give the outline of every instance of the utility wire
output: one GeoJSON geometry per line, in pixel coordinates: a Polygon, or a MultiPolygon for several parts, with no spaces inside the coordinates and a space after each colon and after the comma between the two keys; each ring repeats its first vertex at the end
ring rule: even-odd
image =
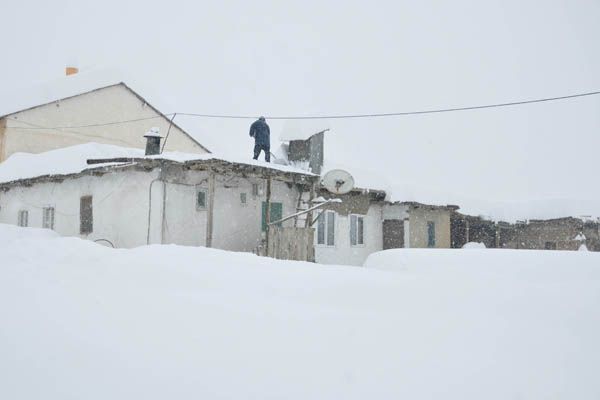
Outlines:
{"type": "MultiPolygon", "coordinates": [[[[17,129],[33,130],[38,129],[66,129],[81,128],[98,127],[105,126],[122,124],[141,121],[155,119],[164,117],[161,114],[156,116],[142,118],[108,122],[83,125],[66,126],[44,127],[12,127],[10,128],[17,129]]],[[[31,124],[16,118],[10,118],[17,122],[21,122],[27,124],[31,124]]],[[[174,115],[176,113],[164,114],[166,116],[174,115]]]]}
{"type": "MultiPolygon", "coordinates": [[[[384,113],[358,114],[334,115],[291,116],[265,116],[265,118],[273,120],[299,120],[322,119],[348,119],[369,118],[390,117],[429,114],[451,112],[483,109],[504,107],[571,99],[588,96],[599,95],[600,91],[595,91],[562,96],[501,103],[450,108],[384,113]]],[[[106,126],[122,124],[154,119],[163,118],[162,114],[157,116],[101,123],[97,123],[84,125],[45,127],[40,126],[30,127],[11,127],[11,129],[33,130],[44,129],[62,129],[85,128],[106,126]]],[[[199,113],[179,113],[174,113],[164,114],[164,116],[173,116],[178,115],[183,116],[207,118],[228,119],[254,119],[258,116],[252,115],[201,114],[199,113]]],[[[30,124],[26,122],[15,118],[10,119],[27,124],[30,124]]]]}
{"type": "MultiPolygon", "coordinates": [[[[57,128],[50,128],[37,124],[36,124],[22,120],[18,120],[20,123],[30,125],[32,128],[26,127],[12,127],[9,129],[15,129],[36,130],[51,130],[57,128]]],[[[70,130],[63,130],[59,133],[63,135],[67,134],[87,137],[92,138],[96,138],[103,139],[104,137],[100,135],[96,135],[70,130]]],[[[124,144],[129,144],[125,141],[117,138],[112,140],[120,142],[124,144]]],[[[33,134],[34,133],[28,132],[23,133],[33,134]]]]}
{"type": "MultiPolygon", "coordinates": [[[[569,99],[580,97],[596,95],[600,94],[600,91],[589,92],[569,95],[556,97],[527,100],[493,104],[450,108],[415,111],[384,113],[360,114],[334,115],[298,116],[265,116],[265,118],[273,120],[292,120],[325,119],[348,119],[365,118],[388,117],[414,115],[440,113],[502,107],[512,106],[569,99]]],[[[232,119],[253,119],[258,116],[242,115],[199,114],[194,113],[178,113],[178,115],[185,116],[209,118],[232,119]]]]}

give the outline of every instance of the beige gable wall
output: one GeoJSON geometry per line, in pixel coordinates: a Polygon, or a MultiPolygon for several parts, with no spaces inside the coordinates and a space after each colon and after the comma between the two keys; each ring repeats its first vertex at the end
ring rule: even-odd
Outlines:
{"type": "MultiPolygon", "coordinates": [[[[78,144],[93,142],[145,149],[144,133],[152,127],[159,127],[163,137],[167,132],[170,123],[152,108],[123,85],[119,84],[24,111],[5,117],[6,125],[0,156],[0,162],[15,152],[24,152],[37,153],[78,144]],[[77,126],[145,118],[156,117],[156,118],[133,122],[95,127],[60,129],[19,129],[22,128],[43,128],[65,126],[77,126]]],[[[173,126],[170,132],[165,151],[177,151],[202,154],[208,152],[177,127],[173,126]]]]}
{"type": "Polygon", "coordinates": [[[427,209],[422,207],[416,208],[411,207],[409,214],[410,236],[410,248],[426,248],[428,244],[428,236],[427,223],[430,221],[435,223],[435,248],[450,248],[451,244],[450,225],[450,211],[442,209],[427,209]]]}
{"type": "Polygon", "coordinates": [[[5,131],[6,119],[1,117],[0,122],[0,162],[3,160],[4,148],[5,135],[5,131]]]}

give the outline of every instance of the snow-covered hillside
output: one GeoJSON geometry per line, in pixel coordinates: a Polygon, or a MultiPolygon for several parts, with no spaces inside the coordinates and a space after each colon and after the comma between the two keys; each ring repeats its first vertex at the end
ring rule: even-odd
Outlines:
{"type": "Polygon", "coordinates": [[[366,268],[330,266],[278,261],[246,254],[191,247],[153,246],[119,251],[74,238],[62,238],[49,231],[0,225],[0,399],[245,399],[598,399],[600,395],[597,367],[600,363],[600,254],[583,252],[550,252],[490,250],[432,250],[388,251],[371,256],[366,268]]]}

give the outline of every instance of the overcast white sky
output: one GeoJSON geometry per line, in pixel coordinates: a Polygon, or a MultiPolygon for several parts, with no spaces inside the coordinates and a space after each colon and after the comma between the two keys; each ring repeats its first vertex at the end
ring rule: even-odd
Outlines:
{"type": "MultiPolygon", "coordinates": [[[[75,64],[84,70],[105,67],[118,67],[127,74],[127,81],[166,112],[285,115],[391,112],[491,103],[600,90],[600,1],[337,1],[221,1],[215,2],[167,1],[3,1],[0,34],[4,56],[0,68],[2,83],[1,104],[9,102],[12,94],[35,81],[51,80],[63,74],[65,64],[75,64]],[[144,87],[152,87],[152,93],[144,93],[144,87]]],[[[438,191],[496,200],[519,200],[545,198],[600,199],[600,96],[502,109],[383,119],[331,121],[325,156],[332,163],[381,170],[389,179],[438,191]]],[[[212,150],[250,156],[252,143],[246,132],[249,121],[204,120],[178,117],[178,121],[212,150]]],[[[271,121],[274,140],[281,129],[281,122],[271,121]]]]}

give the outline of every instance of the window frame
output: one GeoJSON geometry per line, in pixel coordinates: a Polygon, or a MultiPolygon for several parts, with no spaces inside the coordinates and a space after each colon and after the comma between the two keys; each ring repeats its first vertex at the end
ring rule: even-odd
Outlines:
{"type": "Polygon", "coordinates": [[[25,209],[21,209],[18,211],[18,215],[17,226],[22,227],[27,227],[29,226],[28,221],[29,214],[29,210],[25,209]],[[24,220],[25,222],[23,225],[23,216],[25,216],[24,220]]]}
{"type": "Polygon", "coordinates": [[[93,219],[94,221],[93,214],[93,195],[85,195],[80,197],[80,212],[79,210],[80,234],[83,235],[88,235],[93,233],[94,226],[93,219]],[[89,209],[90,209],[89,228],[87,226],[87,222],[84,223],[84,217],[83,213],[84,211],[83,207],[84,199],[90,198],[90,202],[89,209]]]}
{"type": "Polygon", "coordinates": [[[323,210],[317,218],[317,231],[315,237],[316,242],[316,246],[321,247],[325,247],[332,248],[336,247],[336,242],[337,220],[338,220],[336,211],[331,210],[323,210]],[[329,245],[329,236],[330,230],[329,215],[333,215],[333,243],[329,245]],[[319,243],[319,225],[322,217],[323,219],[323,224],[324,228],[323,235],[323,243],[319,243]]]}
{"type": "MultiPolygon", "coordinates": [[[[275,201],[270,201],[270,206],[271,204],[269,221],[270,223],[283,218],[284,213],[283,208],[283,202],[275,201]]],[[[266,224],[266,203],[264,200],[261,204],[261,232],[266,232],[267,225],[266,224]]],[[[284,223],[280,222],[274,226],[282,227],[284,223]]]]}
{"type": "Polygon", "coordinates": [[[349,225],[350,243],[351,247],[365,247],[365,215],[357,214],[349,214],[349,225]],[[362,234],[360,237],[361,240],[359,242],[359,220],[362,224],[362,234]],[[356,233],[356,243],[353,243],[353,229],[356,233]]]}
{"type": "Polygon", "coordinates": [[[434,221],[427,221],[427,248],[435,248],[437,244],[436,241],[436,229],[435,225],[436,225],[434,221]],[[431,234],[431,226],[433,229],[433,237],[431,234]]]}
{"type": "Polygon", "coordinates": [[[42,228],[47,229],[54,230],[55,224],[56,213],[55,206],[53,205],[48,205],[42,208],[42,228]],[[48,227],[47,225],[47,213],[50,209],[51,211],[51,222],[48,227]]]}
{"type": "Polygon", "coordinates": [[[208,191],[205,187],[197,186],[196,189],[194,198],[195,202],[195,207],[196,211],[203,211],[207,210],[208,206],[208,191]],[[200,207],[198,200],[199,200],[199,196],[200,192],[204,194],[204,205],[200,207]]]}

